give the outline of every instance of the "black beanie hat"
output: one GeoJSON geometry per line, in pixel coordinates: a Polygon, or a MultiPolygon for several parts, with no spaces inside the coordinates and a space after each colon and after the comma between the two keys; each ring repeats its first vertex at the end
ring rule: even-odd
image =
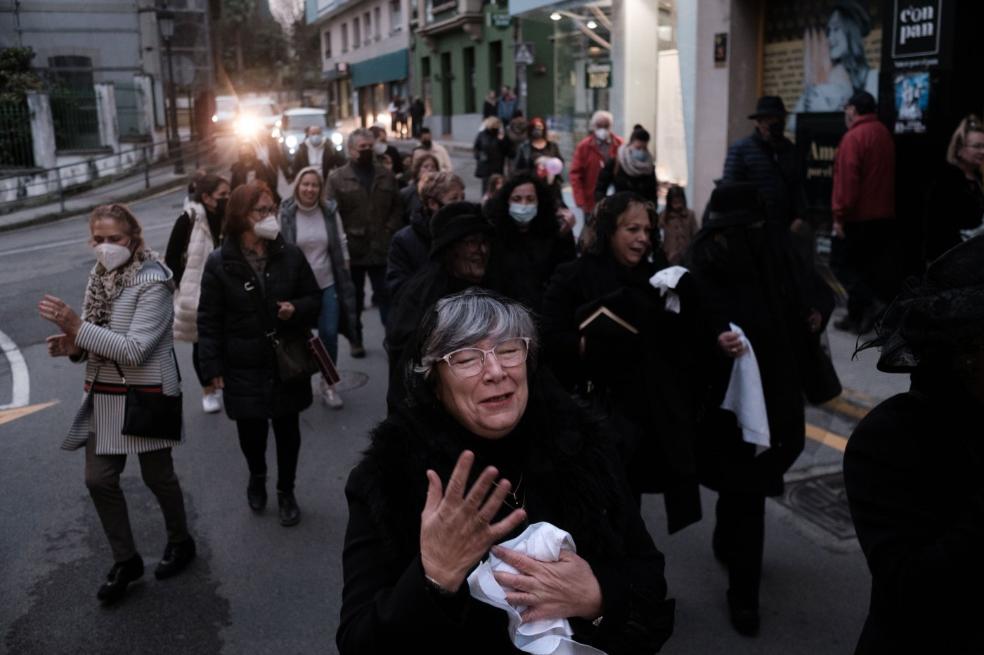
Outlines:
{"type": "Polygon", "coordinates": [[[430,258],[434,259],[449,246],[460,239],[475,234],[491,235],[494,231],[493,226],[483,217],[481,206],[475,203],[467,202],[456,202],[444,206],[433,216],[430,222],[431,242],[430,258]]]}

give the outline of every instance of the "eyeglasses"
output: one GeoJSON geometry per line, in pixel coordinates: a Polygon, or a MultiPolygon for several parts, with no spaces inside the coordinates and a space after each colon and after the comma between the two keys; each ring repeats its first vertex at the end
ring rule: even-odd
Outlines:
{"type": "Polygon", "coordinates": [[[486,358],[489,354],[493,354],[500,367],[507,368],[515,367],[524,363],[528,356],[530,337],[520,337],[505,341],[488,350],[477,348],[465,348],[454,351],[442,357],[454,375],[462,379],[476,376],[484,370],[486,358]]]}
{"type": "Polygon", "coordinates": [[[276,211],[276,206],[272,205],[265,206],[257,206],[253,208],[252,212],[260,216],[264,217],[273,213],[276,211]]]}

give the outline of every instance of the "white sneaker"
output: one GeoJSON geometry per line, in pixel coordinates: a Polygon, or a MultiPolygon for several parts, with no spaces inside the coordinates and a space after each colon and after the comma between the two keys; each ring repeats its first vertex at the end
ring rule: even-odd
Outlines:
{"type": "Polygon", "coordinates": [[[202,408],[205,413],[219,413],[222,409],[222,401],[221,390],[217,390],[209,394],[204,394],[202,400],[202,408]]]}
{"type": "Polygon", "coordinates": [[[323,385],[321,394],[323,403],[333,409],[341,409],[344,405],[343,401],[339,394],[334,389],[332,386],[323,385]]]}

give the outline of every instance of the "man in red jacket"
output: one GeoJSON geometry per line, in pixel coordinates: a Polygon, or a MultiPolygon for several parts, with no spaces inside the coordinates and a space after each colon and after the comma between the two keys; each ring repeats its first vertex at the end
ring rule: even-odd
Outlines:
{"type": "Polygon", "coordinates": [[[598,111],[593,114],[589,126],[592,133],[579,142],[575,150],[570,170],[570,180],[576,205],[584,212],[586,224],[595,205],[594,193],[600,171],[617,153],[618,148],[624,141],[611,131],[613,118],[608,111],[598,111]]]}
{"type": "Polygon", "coordinates": [[[900,263],[900,237],[895,219],[895,153],[893,137],[876,116],[877,102],[870,93],[862,91],[852,96],[845,108],[845,119],[848,129],[839,144],[834,163],[832,205],[834,238],[845,239],[846,266],[849,272],[847,316],[834,324],[839,329],[863,334],[871,330],[889,300],[895,295],[900,263]]]}

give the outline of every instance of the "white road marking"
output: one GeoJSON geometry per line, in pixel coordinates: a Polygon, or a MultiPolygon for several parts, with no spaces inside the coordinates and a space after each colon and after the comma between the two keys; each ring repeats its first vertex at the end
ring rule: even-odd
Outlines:
{"type": "Polygon", "coordinates": [[[0,405],[0,410],[22,407],[29,405],[30,387],[30,378],[26,363],[20,351],[12,340],[0,330],[0,346],[9,363],[12,377],[12,400],[11,404],[0,405]]]}
{"type": "MultiPolygon", "coordinates": [[[[78,237],[71,239],[25,247],[21,247],[3,251],[0,251],[0,256],[11,254],[20,254],[40,251],[72,245],[83,245],[86,243],[78,237]]],[[[165,229],[169,229],[173,226],[173,222],[168,224],[162,224],[143,227],[142,232],[144,233],[157,231],[165,229]]]]}

